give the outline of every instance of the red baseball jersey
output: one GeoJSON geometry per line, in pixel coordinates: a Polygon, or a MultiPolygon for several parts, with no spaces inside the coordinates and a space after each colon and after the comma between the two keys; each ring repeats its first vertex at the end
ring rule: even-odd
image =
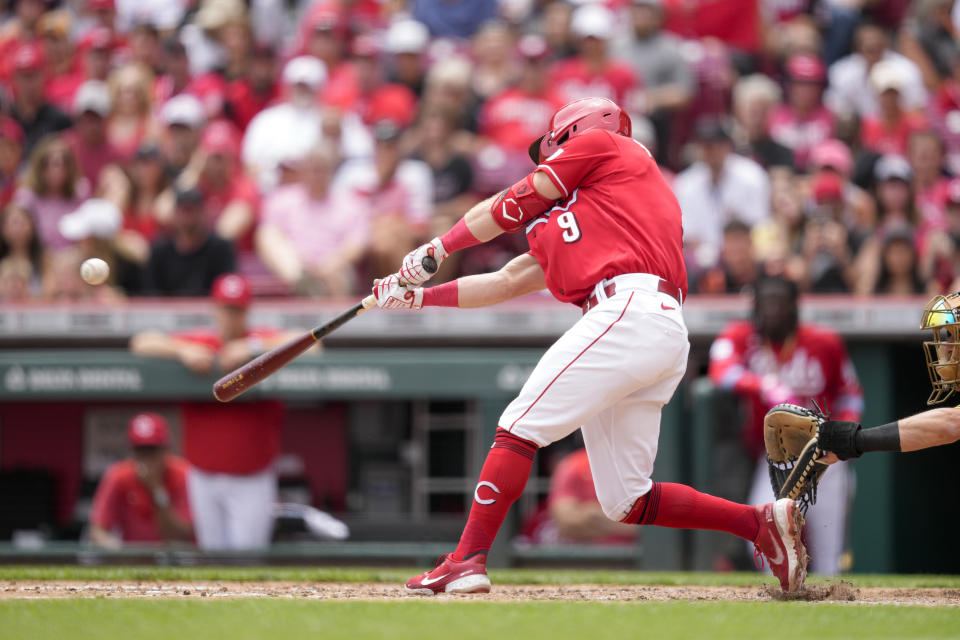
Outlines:
{"type": "MultiPolygon", "coordinates": [[[[157,521],[152,497],[149,490],[137,476],[133,460],[128,459],[117,463],[108,468],[96,490],[93,500],[90,519],[93,524],[107,530],[119,528],[125,542],[160,542],[164,540],[157,521]]],[[[164,486],[169,495],[171,508],[182,518],[187,521],[191,520],[186,485],[188,466],[186,460],[168,454],[165,461],[164,486]]]]}
{"type": "Polygon", "coordinates": [[[740,321],[730,324],[711,346],[710,354],[709,375],[714,384],[723,389],[731,390],[747,398],[750,403],[750,413],[744,434],[746,447],[758,456],[763,448],[762,420],[772,404],[764,399],[762,389],[764,378],[773,379],[791,393],[790,402],[812,408],[812,400],[825,403],[832,417],[839,420],[859,421],[863,408],[863,395],[855,370],[840,336],[832,330],[811,325],[800,325],[795,337],[778,346],[765,343],[750,322],[740,321]]]}
{"type": "Polygon", "coordinates": [[[536,168],[545,173],[563,195],[562,202],[529,222],[526,231],[531,253],[545,271],[547,287],[558,300],[580,304],[590,295],[595,285],[602,280],[629,273],[647,273],[659,276],[687,293],[687,278],[682,253],[682,227],[680,206],[648,150],[633,139],[600,129],[594,129],[573,138],[536,168]]]}
{"type": "MultiPolygon", "coordinates": [[[[223,404],[214,402],[188,402],[181,404],[182,436],[183,453],[190,463],[201,470],[214,473],[249,474],[261,471],[268,467],[280,452],[280,429],[285,414],[283,403],[271,400],[223,404]]],[[[174,335],[177,339],[203,344],[216,351],[222,348],[222,342],[216,333],[209,331],[196,331],[174,335]]],[[[247,333],[247,337],[265,339],[277,334],[271,330],[252,330],[247,333]]]]}

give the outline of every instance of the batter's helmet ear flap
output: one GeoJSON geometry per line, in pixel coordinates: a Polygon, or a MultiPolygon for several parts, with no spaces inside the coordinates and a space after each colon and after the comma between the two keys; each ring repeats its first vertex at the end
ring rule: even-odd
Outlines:
{"type": "Polygon", "coordinates": [[[541,161],[540,154],[540,150],[542,141],[546,136],[548,134],[544,134],[544,135],[534,140],[530,145],[528,149],[528,153],[531,159],[534,163],[539,165],[541,161]]]}

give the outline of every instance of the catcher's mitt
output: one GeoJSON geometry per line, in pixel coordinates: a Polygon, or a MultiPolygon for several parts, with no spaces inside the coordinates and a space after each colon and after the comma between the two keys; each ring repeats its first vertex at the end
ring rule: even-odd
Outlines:
{"type": "Polygon", "coordinates": [[[787,498],[796,500],[804,514],[810,504],[816,503],[817,485],[828,465],[817,461],[822,455],[820,444],[821,428],[827,418],[819,411],[791,404],[780,404],[773,407],[766,415],[764,421],[764,437],[771,484],[778,499],[787,498]]]}

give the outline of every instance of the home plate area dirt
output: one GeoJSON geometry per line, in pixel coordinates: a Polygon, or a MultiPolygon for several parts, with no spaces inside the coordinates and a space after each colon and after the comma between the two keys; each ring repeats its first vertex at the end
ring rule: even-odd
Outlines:
{"type": "MultiPolygon", "coordinates": [[[[798,594],[782,594],[779,589],[769,585],[745,587],[601,585],[495,585],[491,594],[468,596],[438,596],[433,600],[534,601],[665,601],[674,600],[705,601],[772,601],[795,600],[811,602],[843,602],[865,604],[890,604],[936,606],[960,606],[960,589],[932,588],[903,589],[897,588],[855,587],[843,580],[823,585],[813,585],[798,594]]],[[[405,595],[401,586],[385,583],[225,582],[156,582],[0,581],[0,599],[59,598],[283,598],[344,600],[400,600],[418,598],[405,595]]]]}

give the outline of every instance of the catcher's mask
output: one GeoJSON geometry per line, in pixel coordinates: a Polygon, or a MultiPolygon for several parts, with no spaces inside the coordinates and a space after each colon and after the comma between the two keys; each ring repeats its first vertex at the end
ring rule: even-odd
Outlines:
{"type": "Polygon", "coordinates": [[[592,129],[599,128],[629,137],[632,132],[632,123],[627,113],[613,101],[606,98],[591,97],[575,100],[562,107],[552,116],[548,132],[530,144],[528,152],[533,162],[538,164],[551,155],[570,139],[592,129]]]}
{"type": "Polygon", "coordinates": [[[933,390],[927,401],[930,406],[945,401],[953,392],[960,389],[960,293],[955,293],[948,296],[937,295],[925,306],[921,321],[921,329],[932,331],[933,340],[923,342],[928,372],[933,390]]]}

